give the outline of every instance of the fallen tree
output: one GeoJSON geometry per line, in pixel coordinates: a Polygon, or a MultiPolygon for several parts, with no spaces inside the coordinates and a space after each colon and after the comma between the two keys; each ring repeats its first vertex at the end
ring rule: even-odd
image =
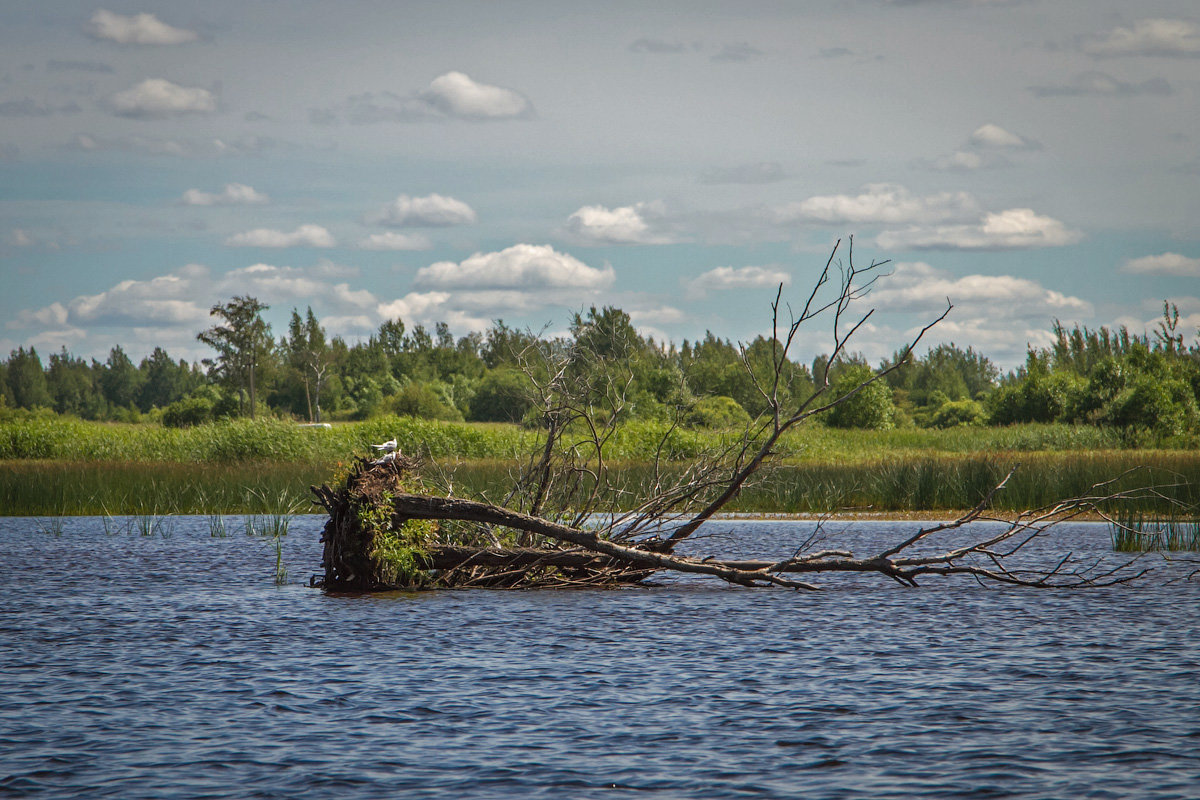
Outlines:
{"type": "Polygon", "coordinates": [[[526,588],[625,585],[640,582],[662,570],[703,575],[739,585],[813,589],[815,573],[874,573],[914,587],[923,576],[968,575],[979,580],[1034,587],[1096,586],[1128,581],[1142,573],[1129,561],[1114,566],[1076,563],[1069,554],[1046,566],[1015,565],[1014,555],[1061,523],[1090,513],[1108,517],[1116,503],[1160,496],[1151,488],[1125,489],[1113,481],[1049,506],[1002,517],[989,512],[990,500],[1005,487],[1011,472],[969,511],[953,520],[917,529],[909,536],[866,555],[825,545],[821,520],[803,545],[773,560],[738,560],[677,554],[677,550],[763,472],[777,454],[781,436],[806,421],[848,402],[903,365],[923,337],[951,311],[951,304],[906,344],[900,357],[853,386],[835,391],[830,372],[874,310],[855,312],[887,262],[873,261],[864,269],[854,266],[852,240],[844,264],[838,261],[838,242],[798,312],[782,303],[782,286],[773,301],[770,355],[756,360],[742,347],[742,363],[767,409],[742,431],[678,468],[668,462],[670,428],[660,443],[649,482],[632,490],[614,479],[604,448],[625,418],[633,377],[618,345],[599,353],[575,341],[537,341],[517,355],[526,375],[541,424],[539,441],[503,499],[455,497],[453,475],[426,474],[421,459],[394,453],[376,460],[360,459],[337,486],[312,487],[330,517],[324,529],[323,588],[341,591],[467,587],[526,588]],[[832,324],[832,349],[810,393],[793,392],[789,355],[803,326],[821,318],[832,324]],[[929,547],[952,531],[958,538],[953,546],[929,547]]]}

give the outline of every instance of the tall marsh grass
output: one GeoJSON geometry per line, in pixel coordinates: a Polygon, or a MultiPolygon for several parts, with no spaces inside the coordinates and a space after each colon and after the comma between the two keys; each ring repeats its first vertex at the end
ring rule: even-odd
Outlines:
{"type": "Polygon", "coordinates": [[[1109,526],[1114,550],[1120,552],[1181,551],[1200,551],[1200,518],[1193,516],[1179,516],[1175,514],[1149,514],[1139,511],[1128,511],[1118,514],[1109,526]]]}

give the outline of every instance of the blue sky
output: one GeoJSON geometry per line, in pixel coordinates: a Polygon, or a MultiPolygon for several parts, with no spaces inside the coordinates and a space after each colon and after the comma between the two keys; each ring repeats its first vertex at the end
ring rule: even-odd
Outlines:
{"type": "MultiPolygon", "coordinates": [[[[932,338],[974,346],[1007,367],[1021,362],[1027,343],[1044,344],[1052,321],[1152,328],[1166,299],[1178,305],[1185,330],[1200,328],[1200,18],[1192,1],[992,0],[604,3],[492,2],[52,3],[11,0],[0,6],[0,265],[7,289],[0,298],[0,352],[27,345],[103,358],[114,343],[139,357],[158,344],[187,359],[206,354],[195,338],[213,304],[247,293],[269,304],[277,332],[293,307],[312,306],[331,332],[356,341],[397,315],[409,325],[445,321],[460,335],[495,320],[561,332],[574,310],[617,304],[649,335],[678,342],[711,331],[737,340],[763,332],[777,283],[802,296],[836,239],[854,236],[856,262],[887,258],[894,263],[866,302],[878,311],[854,346],[874,361],[890,353],[950,300],[956,307],[932,338]]],[[[801,344],[805,357],[828,348],[828,331],[816,331],[801,344]]]]}

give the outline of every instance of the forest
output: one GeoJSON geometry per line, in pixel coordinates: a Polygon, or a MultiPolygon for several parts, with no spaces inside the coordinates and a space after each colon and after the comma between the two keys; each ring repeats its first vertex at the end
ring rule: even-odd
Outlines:
{"type": "MultiPolygon", "coordinates": [[[[196,334],[213,352],[199,364],[176,359],[159,346],[138,361],[116,344],[103,362],[74,356],[64,348],[44,361],[35,348],[18,347],[0,365],[0,414],[12,415],[42,409],[87,420],[159,423],[168,427],[185,427],[223,419],[269,417],[316,422],[359,421],[385,415],[452,421],[529,423],[536,410],[533,391],[548,354],[569,348],[594,354],[590,368],[601,370],[618,361],[628,365],[619,413],[625,420],[668,420],[690,428],[735,428],[764,412],[766,404],[753,376],[770,365],[774,343],[766,336],[741,345],[710,331],[698,340],[664,344],[638,334],[627,313],[616,307],[592,307],[571,316],[568,338],[549,338],[496,321],[486,330],[455,338],[446,324],[408,326],[401,318],[385,322],[365,341],[353,343],[327,335],[313,309],[292,310],[287,330],[277,337],[261,314],[269,308],[253,297],[236,297],[211,309],[216,325],[196,334]]],[[[1117,431],[1124,446],[1188,447],[1200,441],[1200,332],[1180,331],[1178,309],[1165,302],[1161,320],[1150,334],[1053,324],[1051,346],[1029,349],[1023,366],[1003,374],[985,354],[950,343],[933,346],[892,370],[902,351],[873,368],[862,355],[844,352],[816,358],[811,364],[788,362],[781,389],[800,401],[815,391],[813,375],[828,377],[833,391],[859,385],[878,370],[886,375],[821,416],[829,427],[876,429],[999,426],[1038,421],[1097,426],[1117,431]]]]}

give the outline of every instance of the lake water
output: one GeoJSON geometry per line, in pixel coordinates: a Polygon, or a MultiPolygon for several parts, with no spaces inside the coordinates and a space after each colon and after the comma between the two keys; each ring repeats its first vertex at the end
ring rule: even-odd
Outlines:
{"type": "MultiPolygon", "coordinates": [[[[1137,585],[1084,591],[987,588],[961,578],[909,590],[881,578],[828,578],[823,593],[735,588],[700,579],[665,579],[653,588],[594,591],[401,593],[373,596],[329,596],[305,586],[320,561],[318,517],[294,519],[283,549],[291,583],[275,586],[273,545],[241,535],[211,539],[205,517],[172,519],[165,537],[106,530],[96,518],[67,519],[59,536],[39,531],[35,519],[0,518],[6,577],[0,613],[0,797],[521,798],[923,797],[1194,798],[1200,795],[1200,580],[1167,582],[1188,569],[1171,563],[1137,585]]],[[[698,548],[754,556],[779,550],[808,528],[803,522],[720,522],[698,548]]],[[[1053,548],[1101,558],[1108,552],[1108,532],[1100,525],[1073,525],[1053,548]]],[[[911,528],[911,523],[858,523],[845,535],[851,542],[911,528]]]]}

